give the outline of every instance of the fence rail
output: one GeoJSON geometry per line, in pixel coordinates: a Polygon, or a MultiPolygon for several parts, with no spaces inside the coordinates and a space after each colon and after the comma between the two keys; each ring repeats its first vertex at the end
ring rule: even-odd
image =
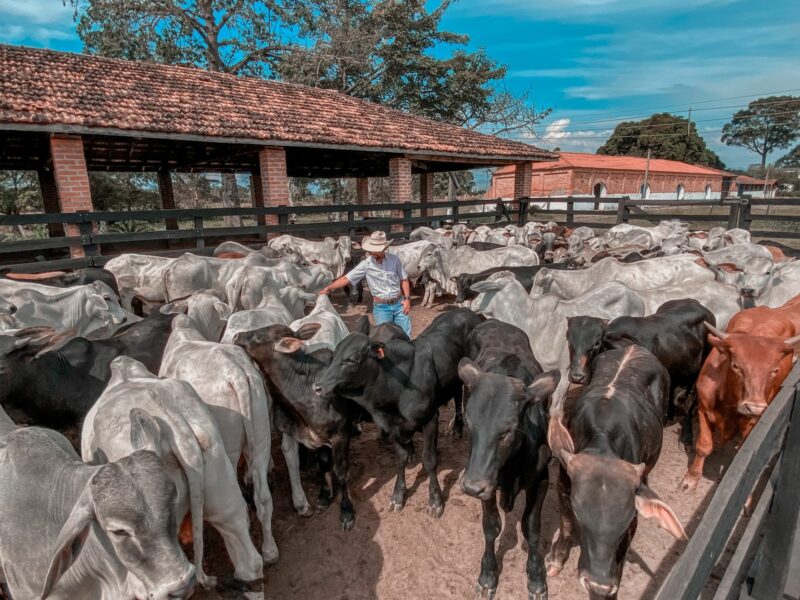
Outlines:
{"type": "Polygon", "coordinates": [[[67,227],[72,235],[39,239],[26,239],[0,242],[0,268],[13,268],[18,271],[35,271],[103,265],[114,254],[135,250],[168,255],[190,250],[205,253],[206,248],[225,238],[246,241],[265,240],[269,235],[285,233],[315,236],[342,234],[354,235],[377,228],[392,230],[394,237],[408,232],[415,226],[449,222],[471,222],[503,218],[520,225],[531,219],[551,221],[570,226],[587,226],[597,229],[607,229],[617,224],[638,221],[654,224],[661,220],[677,218],[708,226],[715,223],[730,228],[739,227],[750,230],[754,237],[771,237],[777,239],[800,239],[800,217],[789,214],[754,214],[753,208],[768,207],[768,211],[800,207],[800,199],[762,199],[734,198],[722,200],[636,200],[627,198],[524,198],[518,201],[483,199],[443,202],[394,204],[390,203],[360,205],[215,208],[110,212],[94,212],[0,215],[0,227],[28,226],[67,227]],[[98,230],[99,224],[146,222],[160,226],[158,231],[126,231],[114,232],[98,230]],[[217,226],[217,220],[233,216],[249,219],[255,224],[238,227],[217,226]],[[769,231],[761,225],[766,222],[786,227],[769,231]],[[710,214],[686,214],[707,207],[710,214]],[[368,214],[389,212],[390,216],[372,217],[368,214]],[[291,215],[300,218],[301,222],[290,222],[291,215]],[[344,218],[330,222],[330,215],[344,218]],[[798,223],[797,231],[791,229],[792,223],[798,223]]]}

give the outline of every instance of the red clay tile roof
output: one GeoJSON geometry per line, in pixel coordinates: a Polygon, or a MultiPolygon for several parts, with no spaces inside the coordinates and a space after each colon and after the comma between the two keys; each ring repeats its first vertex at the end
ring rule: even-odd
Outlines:
{"type": "Polygon", "coordinates": [[[418,117],[330,90],[209,72],[197,69],[127,61],[14,46],[0,45],[0,129],[6,124],[64,131],[68,125],[77,131],[145,132],[151,134],[232,138],[252,142],[267,141],[321,147],[343,146],[392,151],[517,160],[550,160],[556,155],[530,145],[482,134],[456,126],[418,117]]]}
{"type": "Polygon", "coordinates": [[[750,176],[744,175],[736,175],[735,181],[737,185],[755,185],[762,186],[766,183],[769,185],[774,185],[778,180],[772,179],[767,182],[763,179],[758,179],[750,176]]]}
{"type": "MultiPolygon", "coordinates": [[[[558,161],[537,162],[533,164],[533,170],[570,169],[587,169],[606,170],[645,171],[647,159],[642,157],[601,155],[584,153],[560,152],[558,161]]],[[[722,176],[723,172],[715,169],[676,161],[660,159],[650,159],[649,171],[653,173],[659,173],[722,176]]],[[[504,167],[495,173],[502,174],[513,172],[513,167],[504,167]]]]}

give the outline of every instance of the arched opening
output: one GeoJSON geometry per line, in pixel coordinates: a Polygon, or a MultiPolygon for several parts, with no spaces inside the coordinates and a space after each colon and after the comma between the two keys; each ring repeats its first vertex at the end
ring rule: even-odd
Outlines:
{"type": "Polygon", "coordinates": [[[681,200],[685,198],[685,188],[683,184],[678,184],[676,191],[676,193],[677,199],[681,200]]]}
{"type": "Polygon", "coordinates": [[[712,199],[712,188],[711,184],[707,184],[705,187],[704,196],[705,199],[712,199]]]}
{"type": "Polygon", "coordinates": [[[645,185],[644,183],[640,188],[640,195],[641,199],[649,199],[650,197],[651,189],[649,184],[645,185]]]}
{"type": "Polygon", "coordinates": [[[602,198],[606,197],[607,193],[606,186],[601,182],[597,182],[593,189],[593,194],[595,198],[602,198]]]}

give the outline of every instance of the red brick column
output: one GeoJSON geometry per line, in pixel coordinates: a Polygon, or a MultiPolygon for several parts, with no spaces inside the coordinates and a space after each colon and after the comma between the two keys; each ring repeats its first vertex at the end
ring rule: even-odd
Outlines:
{"type": "MultiPolygon", "coordinates": [[[[532,164],[529,162],[517,164],[515,168],[514,187],[514,200],[518,200],[522,198],[530,197],[532,184],[532,164]]],[[[517,202],[516,210],[519,211],[520,207],[519,203],[517,202]]]]}
{"type": "MultiPolygon", "coordinates": [[[[369,178],[356,178],[356,203],[359,205],[366,205],[370,204],[369,183],[369,178]]],[[[372,216],[372,212],[364,212],[360,213],[362,217],[372,216]]]]}
{"type": "MultiPolygon", "coordinates": [[[[261,181],[261,206],[270,207],[285,205],[289,205],[289,184],[286,166],[286,155],[284,147],[264,147],[259,152],[259,173],[261,181]]],[[[268,215],[265,220],[266,225],[278,225],[277,215],[268,215]]]]}
{"type": "MultiPolygon", "coordinates": [[[[161,208],[164,210],[173,210],[176,208],[172,178],[168,169],[161,169],[158,173],[158,186],[161,199],[161,208]]],[[[165,219],[166,230],[178,230],[178,223],[176,218],[165,219]]]]}
{"type": "Polygon", "coordinates": [[[421,216],[428,216],[428,210],[425,205],[433,200],[434,174],[432,173],[424,173],[420,175],[419,183],[420,189],[420,202],[422,205],[420,212],[421,216]]]}
{"type": "MultiPolygon", "coordinates": [[[[411,161],[405,158],[392,158],[389,162],[390,184],[390,200],[392,203],[401,204],[412,201],[412,184],[411,161]]],[[[403,210],[394,210],[390,212],[392,217],[403,218],[403,210]]],[[[391,231],[403,231],[403,224],[392,226],[391,231]]]]}
{"type": "MultiPolygon", "coordinates": [[[[89,212],[93,210],[89,181],[81,136],[61,135],[53,135],[50,139],[50,145],[60,209],[61,213],[80,212],[89,212]]],[[[80,236],[78,226],[73,224],[67,224],[65,229],[67,236],[80,236]]],[[[83,257],[84,253],[81,246],[71,247],[70,252],[72,257],[83,257]]]]}
{"type": "MultiPolygon", "coordinates": [[[[54,175],[52,168],[40,168],[37,173],[45,213],[54,214],[61,213],[58,195],[58,191],[54,175]]],[[[64,226],[62,223],[52,223],[48,225],[49,237],[65,237],[64,226]]]]}
{"type": "MultiPolygon", "coordinates": [[[[259,208],[264,207],[264,202],[263,187],[260,172],[253,172],[251,175],[251,192],[253,204],[254,207],[259,208]]],[[[257,224],[260,226],[266,226],[266,215],[259,215],[257,218],[257,224]]]]}

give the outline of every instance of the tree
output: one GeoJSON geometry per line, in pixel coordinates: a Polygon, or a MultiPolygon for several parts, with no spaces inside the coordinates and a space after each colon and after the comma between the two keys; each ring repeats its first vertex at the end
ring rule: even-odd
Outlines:
{"type": "Polygon", "coordinates": [[[10,215],[19,214],[31,210],[39,211],[43,209],[43,205],[38,183],[36,172],[32,171],[0,171],[0,213],[10,215]]]}
{"type": "Polygon", "coordinates": [[[780,168],[800,168],[800,144],[788,153],[782,157],[776,162],[776,166],[780,168]]]}
{"type": "Polygon", "coordinates": [[[762,169],[766,166],[767,157],[773,150],[786,148],[800,136],[800,98],[792,96],[771,96],[752,101],[747,108],[735,113],[731,121],[723,127],[721,140],[728,145],[744,147],[760,155],[762,169]]]}
{"type": "Polygon", "coordinates": [[[135,210],[151,210],[160,207],[160,200],[153,174],[115,172],[117,173],[97,172],[90,172],[89,177],[91,194],[95,209],[102,211],[135,210]]]}
{"type": "Polygon", "coordinates": [[[724,170],[724,164],[716,154],[706,146],[704,139],[698,134],[695,124],[684,118],[666,113],[653,115],[641,121],[624,122],[617,125],[608,140],[597,150],[597,154],[631,156],[646,156],[649,149],[653,158],[681,161],[691,164],[697,164],[724,170]]]}

